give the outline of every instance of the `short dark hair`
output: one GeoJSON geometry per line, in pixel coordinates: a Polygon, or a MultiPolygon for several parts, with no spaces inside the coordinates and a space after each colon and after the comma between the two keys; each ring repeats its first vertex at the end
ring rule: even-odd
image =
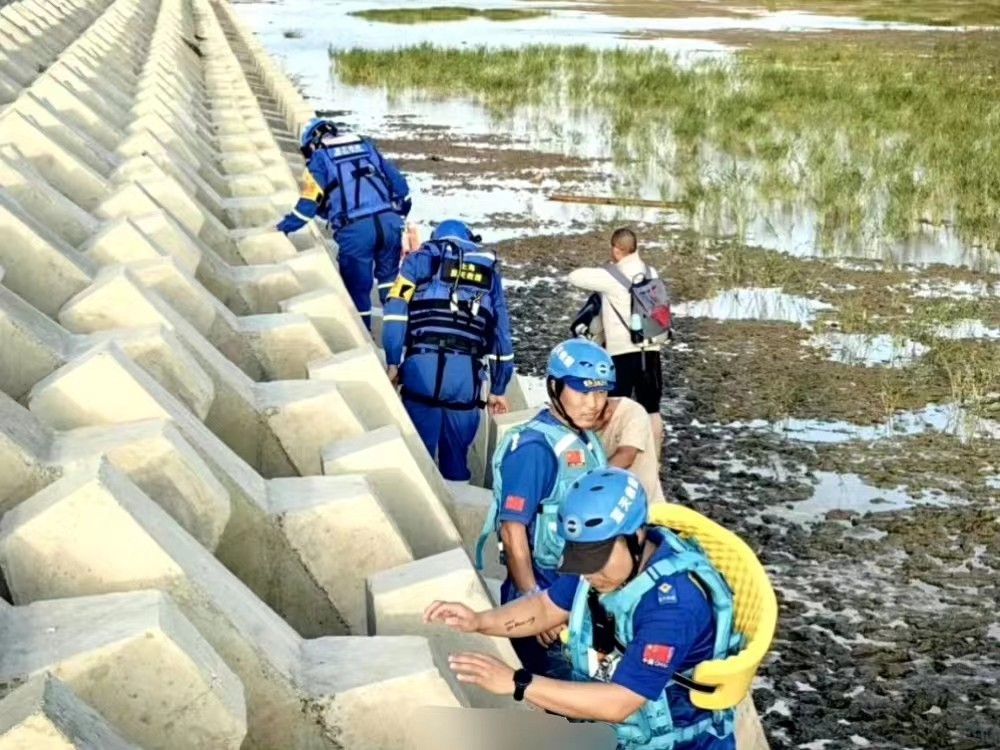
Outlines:
{"type": "Polygon", "coordinates": [[[611,236],[611,244],[627,254],[635,252],[637,248],[637,239],[635,233],[631,230],[627,228],[620,228],[615,230],[611,236]]]}

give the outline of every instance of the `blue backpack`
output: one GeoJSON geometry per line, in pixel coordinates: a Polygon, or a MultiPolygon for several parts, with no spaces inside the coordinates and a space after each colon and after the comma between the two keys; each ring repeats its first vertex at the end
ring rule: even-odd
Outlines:
{"type": "Polygon", "coordinates": [[[336,176],[325,188],[321,210],[333,227],[338,228],[346,224],[394,208],[392,186],[381,167],[381,159],[371,142],[355,134],[346,134],[325,141],[315,157],[327,159],[328,173],[336,176]]]}

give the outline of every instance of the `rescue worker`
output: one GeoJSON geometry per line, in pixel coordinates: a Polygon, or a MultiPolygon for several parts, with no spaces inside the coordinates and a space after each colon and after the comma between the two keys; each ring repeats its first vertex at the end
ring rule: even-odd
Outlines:
{"type": "MultiPolygon", "coordinates": [[[[476,567],[483,570],[483,548],[490,537],[499,534],[502,563],[508,570],[500,589],[502,604],[535,593],[553,583],[564,542],[556,532],[556,516],[567,489],[588,469],[608,465],[604,449],[594,429],[604,409],[609,391],[615,387],[615,367],[609,354],[597,344],[580,339],[571,339],[558,344],[550,354],[545,378],[550,405],[527,422],[508,431],[498,444],[492,460],[493,500],[477,544],[476,567]]],[[[510,640],[523,665],[539,674],[562,674],[568,667],[558,640],[559,628],[553,625],[549,630],[526,637],[515,637],[510,640]]]]}
{"type": "Polygon", "coordinates": [[[340,133],[334,122],[316,117],[306,125],[301,138],[301,152],[308,162],[303,174],[301,195],[291,212],[278,223],[276,229],[286,234],[298,231],[317,215],[326,220],[338,247],[337,264],[346,288],[366,327],[371,331],[371,291],[374,278],[378,283],[378,294],[382,305],[399,269],[405,218],[411,210],[408,182],[392,162],[384,158],[370,139],[351,133],[340,133]]]}
{"type": "Polygon", "coordinates": [[[483,406],[488,406],[493,414],[509,410],[504,394],[513,375],[514,363],[510,326],[496,254],[480,247],[481,238],[459,220],[446,220],[436,227],[429,240],[406,256],[384,306],[382,338],[390,381],[401,384],[401,399],[430,455],[436,458],[444,479],[467,482],[471,477],[467,461],[468,451],[476,435],[483,406]],[[490,390],[486,402],[481,401],[487,372],[484,357],[488,363],[490,390]]]}
{"type": "Polygon", "coordinates": [[[572,680],[558,680],[513,669],[494,657],[476,653],[451,654],[448,662],[460,682],[474,684],[494,694],[508,695],[570,718],[610,723],[615,728],[619,750],[735,750],[734,710],[706,711],[693,706],[688,690],[703,687],[690,680],[694,667],[704,661],[727,657],[741,645],[732,628],[733,596],[729,586],[696,544],[682,539],[667,528],[647,525],[647,498],[639,480],[627,470],[611,467],[588,471],[568,492],[559,515],[558,529],[566,544],[559,577],[545,592],[487,611],[475,612],[461,603],[435,601],[424,611],[425,622],[441,622],[459,631],[511,637],[531,636],[569,618],[567,650],[572,666],[572,680]]]}

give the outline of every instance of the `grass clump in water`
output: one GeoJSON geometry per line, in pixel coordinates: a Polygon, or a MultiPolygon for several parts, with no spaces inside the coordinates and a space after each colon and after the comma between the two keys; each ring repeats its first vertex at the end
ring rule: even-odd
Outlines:
{"type": "Polygon", "coordinates": [[[433,6],[424,8],[371,9],[353,12],[348,14],[372,21],[402,24],[459,21],[474,18],[484,18],[494,21],[510,21],[530,19],[548,15],[547,11],[497,8],[484,10],[459,6],[433,6]]]}
{"type": "Polygon", "coordinates": [[[709,61],[681,68],[670,55],[653,50],[596,50],[581,46],[534,46],[517,49],[445,49],[426,44],[401,49],[332,51],[336,72],[347,84],[421,90],[438,96],[472,96],[500,117],[528,104],[562,123],[574,109],[598,115],[622,173],[652,169],[672,174],[681,185],[680,194],[665,196],[694,204],[696,213],[731,214],[743,228],[761,204],[778,201],[816,211],[822,244],[872,242],[915,235],[922,224],[953,227],[962,240],[1000,248],[1000,34],[982,33],[941,41],[922,49],[879,46],[878,42],[832,43],[817,42],[747,50],[733,62],[709,61]]]}

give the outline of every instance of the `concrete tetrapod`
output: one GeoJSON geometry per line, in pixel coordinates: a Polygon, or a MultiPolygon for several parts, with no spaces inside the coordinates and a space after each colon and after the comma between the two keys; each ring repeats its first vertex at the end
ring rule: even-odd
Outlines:
{"type": "Polygon", "coordinates": [[[242,747],[246,731],[246,706],[240,681],[168,597],[156,590],[35,602],[29,606],[13,607],[0,600],[0,639],[0,684],[13,686],[47,673],[65,683],[75,695],[111,723],[124,738],[149,750],[172,750],[178,747],[207,747],[234,750],[242,747]]]}
{"type": "Polygon", "coordinates": [[[95,711],[83,702],[62,682],[50,676],[39,675],[32,678],[0,701],[0,750],[139,750],[138,746],[128,742],[95,711]]]}
{"type": "Polygon", "coordinates": [[[167,593],[243,683],[247,702],[248,748],[376,748],[397,745],[406,732],[407,716],[418,705],[462,705],[454,678],[437,670],[427,639],[411,636],[360,638],[322,638],[305,641],[122,474],[103,459],[57,481],[6,514],[0,525],[0,559],[15,601],[25,604],[39,599],[154,588],[167,593]]]}

